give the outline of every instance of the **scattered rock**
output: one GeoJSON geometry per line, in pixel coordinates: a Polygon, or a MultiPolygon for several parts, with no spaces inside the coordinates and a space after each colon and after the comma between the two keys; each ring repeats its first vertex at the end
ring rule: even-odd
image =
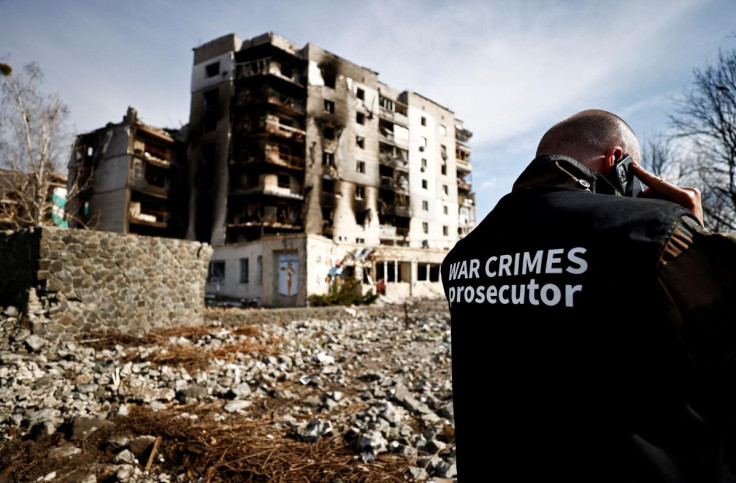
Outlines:
{"type": "Polygon", "coordinates": [[[93,432],[100,429],[114,426],[113,423],[105,419],[84,417],[75,417],[72,424],[70,439],[72,441],[83,441],[93,432]]]}
{"type": "Polygon", "coordinates": [[[333,428],[331,422],[320,419],[310,422],[303,427],[298,429],[297,433],[300,439],[303,441],[314,443],[322,436],[332,434],[333,428]]]}
{"type": "Polygon", "coordinates": [[[229,413],[240,411],[249,407],[252,403],[251,401],[241,400],[234,400],[224,404],[223,409],[227,412],[231,412],[229,413]]]}
{"type": "Polygon", "coordinates": [[[56,459],[61,459],[73,456],[77,454],[81,453],[81,449],[75,446],[67,444],[62,444],[62,445],[51,450],[48,454],[49,458],[56,459]]]}
{"type": "Polygon", "coordinates": [[[128,445],[130,450],[139,458],[147,452],[151,448],[155,441],[156,437],[148,435],[144,435],[131,439],[128,445]]]}
{"type": "Polygon", "coordinates": [[[136,461],[136,457],[132,451],[126,449],[121,451],[115,456],[114,461],[117,463],[121,463],[134,464],[138,461],[136,461]]]}
{"type": "Polygon", "coordinates": [[[34,352],[40,352],[46,343],[46,340],[34,334],[27,337],[24,341],[29,351],[34,352]]]}
{"type": "MultiPolygon", "coordinates": [[[[162,411],[189,411],[176,403],[195,406],[187,418],[212,417],[218,422],[240,417],[246,409],[254,419],[268,417],[275,430],[285,430],[302,441],[314,444],[329,436],[344,438],[356,449],[356,457],[367,463],[388,450],[415,464],[406,474],[406,479],[455,478],[456,472],[450,374],[449,318],[443,305],[443,312],[411,313],[416,323],[407,328],[403,323],[403,309],[397,319],[389,308],[366,310],[355,307],[355,315],[339,311],[336,319],[289,317],[276,324],[259,325],[257,336],[223,328],[208,334],[158,338],[137,346],[124,342],[101,349],[79,341],[52,342],[6,321],[10,318],[0,313],[0,431],[0,435],[37,438],[34,444],[50,444],[47,456],[61,463],[90,457],[84,443],[95,430],[109,427],[116,417],[129,417],[139,405],[162,411]],[[226,358],[212,358],[205,369],[189,369],[178,363],[160,363],[156,358],[166,346],[210,354],[224,348],[244,343],[275,348],[271,352],[225,352],[226,358]],[[67,435],[55,436],[62,427],[67,435]],[[204,417],[201,411],[212,411],[204,417]]],[[[79,469],[73,480],[103,481],[191,481],[192,475],[174,469],[172,474],[159,473],[167,465],[157,456],[152,472],[142,480],[141,466],[145,462],[157,435],[118,433],[102,444],[109,459],[79,469]]],[[[45,473],[36,473],[34,479],[47,477],[45,473]]],[[[126,421],[115,421],[121,429],[126,421]]]]}

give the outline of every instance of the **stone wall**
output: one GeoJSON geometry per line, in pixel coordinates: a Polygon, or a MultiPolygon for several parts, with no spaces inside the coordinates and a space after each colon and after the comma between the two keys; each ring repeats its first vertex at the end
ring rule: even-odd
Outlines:
{"type": "Polygon", "coordinates": [[[204,304],[204,286],[212,249],[209,245],[190,241],[102,232],[45,227],[34,231],[6,232],[0,234],[0,306],[16,305],[24,312],[33,332],[48,339],[69,338],[78,332],[112,329],[128,333],[141,333],[157,327],[201,323],[204,304]]]}

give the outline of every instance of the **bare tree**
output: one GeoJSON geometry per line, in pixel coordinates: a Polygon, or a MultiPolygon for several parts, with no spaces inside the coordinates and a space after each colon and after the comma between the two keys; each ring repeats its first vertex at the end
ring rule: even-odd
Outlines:
{"type": "Polygon", "coordinates": [[[694,72],[694,87],[677,102],[677,110],[671,119],[676,136],[690,144],[690,165],[696,172],[695,182],[703,194],[704,210],[706,225],[713,231],[736,231],[736,49],[728,52],[721,51],[715,64],[694,72]]]}
{"type": "Polygon", "coordinates": [[[43,73],[37,64],[29,63],[20,74],[15,72],[6,64],[2,64],[0,71],[2,82],[0,116],[0,168],[5,168],[0,174],[0,197],[4,202],[0,204],[0,218],[5,226],[12,229],[48,225],[52,223],[54,188],[66,189],[66,176],[59,173],[63,164],[60,160],[68,155],[68,136],[64,126],[68,116],[68,108],[56,94],[46,94],[42,91],[43,73]]]}

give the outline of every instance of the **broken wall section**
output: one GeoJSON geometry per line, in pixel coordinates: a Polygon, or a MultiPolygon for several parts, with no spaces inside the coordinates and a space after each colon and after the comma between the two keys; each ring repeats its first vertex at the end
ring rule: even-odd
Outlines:
{"type": "Polygon", "coordinates": [[[190,241],[102,232],[53,228],[45,228],[31,231],[0,234],[0,262],[8,262],[0,264],[0,280],[12,280],[13,291],[0,290],[0,306],[17,305],[25,311],[34,333],[51,340],[72,338],[77,333],[108,328],[128,333],[142,333],[158,327],[201,323],[204,306],[204,286],[212,248],[206,244],[190,241]]]}

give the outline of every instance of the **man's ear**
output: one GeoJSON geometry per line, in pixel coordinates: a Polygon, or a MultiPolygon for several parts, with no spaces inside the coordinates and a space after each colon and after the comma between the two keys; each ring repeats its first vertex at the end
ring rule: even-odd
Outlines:
{"type": "Polygon", "coordinates": [[[606,152],[605,159],[606,166],[610,169],[618,162],[623,159],[624,149],[617,145],[612,147],[606,152]]]}

